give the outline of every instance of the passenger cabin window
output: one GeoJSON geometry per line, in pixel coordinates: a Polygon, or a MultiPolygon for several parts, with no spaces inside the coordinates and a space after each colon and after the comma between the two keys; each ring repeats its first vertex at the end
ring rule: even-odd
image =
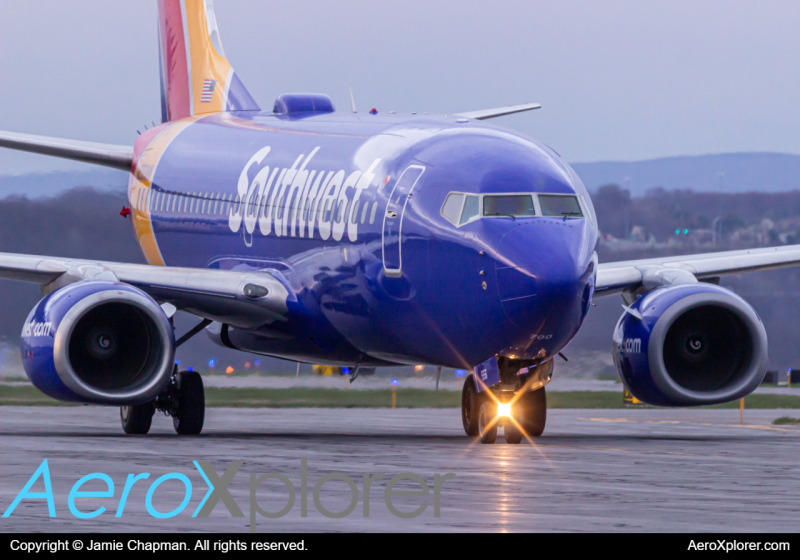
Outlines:
{"type": "Polygon", "coordinates": [[[536,216],[532,195],[486,195],[483,201],[483,216],[489,217],[494,216],[510,216],[514,217],[531,216],[536,216]]]}
{"type": "Polygon", "coordinates": [[[447,196],[441,211],[443,217],[455,225],[458,225],[460,215],[461,215],[462,206],[464,195],[459,193],[452,193],[447,196]]]}
{"type": "Polygon", "coordinates": [[[582,217],[583,215],[577,196],[568,195],[539,195],[539,200],[543,216],[573,217],[582,217]]]}

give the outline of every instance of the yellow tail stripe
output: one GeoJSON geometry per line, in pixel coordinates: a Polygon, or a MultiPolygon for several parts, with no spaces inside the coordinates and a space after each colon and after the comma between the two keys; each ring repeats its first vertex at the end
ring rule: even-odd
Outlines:
{"type": "Polygon", "coordinates": [[[185,0],[186,25],[189,43],[191,66],[193,106],[195,115],[224,111],[226,109],[224,95],[231,72],[231,67],[223,53],[218,53],[213,44],[210,37],[204,0],[185,0]],[[204,95],[204,87],[208,81],[214,93],[204,95]]]}

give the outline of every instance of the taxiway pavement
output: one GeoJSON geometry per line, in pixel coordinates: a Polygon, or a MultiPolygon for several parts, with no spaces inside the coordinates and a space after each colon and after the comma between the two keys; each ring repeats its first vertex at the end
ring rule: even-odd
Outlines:
{"type": "MultiPolygon", "coordinates": [[[[204,433],[197,438],[175,436],[169,419],[158,415],[148,437],[123,436],[116,408],[0,407],[0,510],[5,511],[44,459],[48,459],[57,517],[50,520],[44,500],[25,500],[0,525],[2,531],[249,531],[249,474],[279,473],[288,478],[296,491],[296,504],[280,519],[257,518],[259,532],[303,531],[795,531],[800,510],[800,427],[771,425],[773,419],[796,411],[745,410],[744,424],[739,424],[739,410],[549,410],[547,431],[535,444],[505,445],[501,432],[495,445],[482,445],[463,435],[458,410],[282,409],[208,409],[204,433]],[[191,517],[208,488],[192,461],[210,461],[220,476],[231,461],[245,461],[228,488],[246,517],[234,518],[220,502],[207,519],[191,517]],[[184,473],[193,485],[192,497],[183,512],[169,519],[156,519],[146,512],[146,492],[155,478],[171,472],[184,473]],[[313,486],[331,472],[345,473],[356,483],[358,498],[354,512],[340,519],[325,518],[313,502],[313,486]],[[422,476],[432,494],[427,498],[399,498],[392,501],[397,510],[411,511],[424,502],[430,506],[414,520],[395,517],[386,506],[384,493],[388,479],[401,472],[422,476]],[[69,512],[68,497],[73,484],[84,475],[98,472],[108,474],[116,485],[113,498],[79,498],[75,504],[84,512],[106,507],[107,511],[92,519],[78,519],[69,512]],[[121,517],[114,517],[128,473],[151,473],[133,486],[121,517]],[[363,515],[363,475],[383,472],[387,476],[371,485],[369,518],[363,515]],[[308,517],[301,515],[301,461],[305,457],[308,465],[308,517]],[[440,487],[440,518],[433,511],[434,475],[456,473],[440,487]]],[[[319,491],[320,504],[329,511],[343,511],[353,499],[350,487],[342,480],[330,480],[319,491]]],[[[185,495],[184,484],[176,479],[164,481],[153,494],[152,506],[164,513],[177,507],[185,495]]],[[[279,480],[265,482],[257,492],[260,507],[277,512],[286,505],[290,493],[279,480]]],[[[95,480],[81,490],[104,490],[103,482],[95,480]]],[[[31,491],[44,490],[40,480],[31,491]]]]}

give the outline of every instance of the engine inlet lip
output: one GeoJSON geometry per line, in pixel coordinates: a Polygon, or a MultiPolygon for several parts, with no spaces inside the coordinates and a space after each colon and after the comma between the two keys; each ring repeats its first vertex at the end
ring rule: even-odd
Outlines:
{"type": "Polygon", "coordinates": [[[768,356],[767,337],[761,320],[749,304],[734,295],[704,292],[685,297],[668,308],[657,321],[651,333],[648,351],[648,359],[654,382],[665,395],[684,405],[697,405],[714,404],[734,400],[750,393],[759,386],[767,367],[768,356]],[[728,310],[740,318],[746,327],[751,338],[753,360],[749,367],[730,385],[714,391],[700,392],[688,389],[676,383],[667,373],[662,344],[652,344],[652,342],[665,340],[668,330],[682,314],[692,309],[708,305],[716,306],[728,310]]]}
{"type": "Polygon", "coordinates": [[[140,295],[123,289],[112,289],[98,292],[83,298],[66,313],[60,322],[54,338],[53,357],[56,372],[64,384],[75,393],[90,402],[109,405],[126,405],[142,403],[151,401],[161,392],[168,382],[173,370],[175,348],[174,341],[174,334],[162,309],[145,294],[140,295]],[[107,303],[124,303],[133,305],[145,313],[148,318],[153,321],[160,339],[167,342],[163,351],[163,355],[158,367],[158,374],[152,376],[145,384],[137,386],[132,390],[107,390],[99,389],[88,384],[79,377],[72,366],[68,357],[69,341],[75,328],[82,317],[96,306],[107,303]]]}

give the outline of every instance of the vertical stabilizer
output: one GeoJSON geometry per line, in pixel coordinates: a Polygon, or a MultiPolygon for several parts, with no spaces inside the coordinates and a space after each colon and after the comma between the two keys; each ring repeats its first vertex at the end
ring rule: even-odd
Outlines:
{"type": "Polygon", "coordinates": [[[212,0],[158,0],[159,14],[159,36],[161,60],[162,106],[162,118],[173,121],[192,116],[224,111],[260,111],[257,104],[236,75],[225,56],[216,21],[212,0]]]}

